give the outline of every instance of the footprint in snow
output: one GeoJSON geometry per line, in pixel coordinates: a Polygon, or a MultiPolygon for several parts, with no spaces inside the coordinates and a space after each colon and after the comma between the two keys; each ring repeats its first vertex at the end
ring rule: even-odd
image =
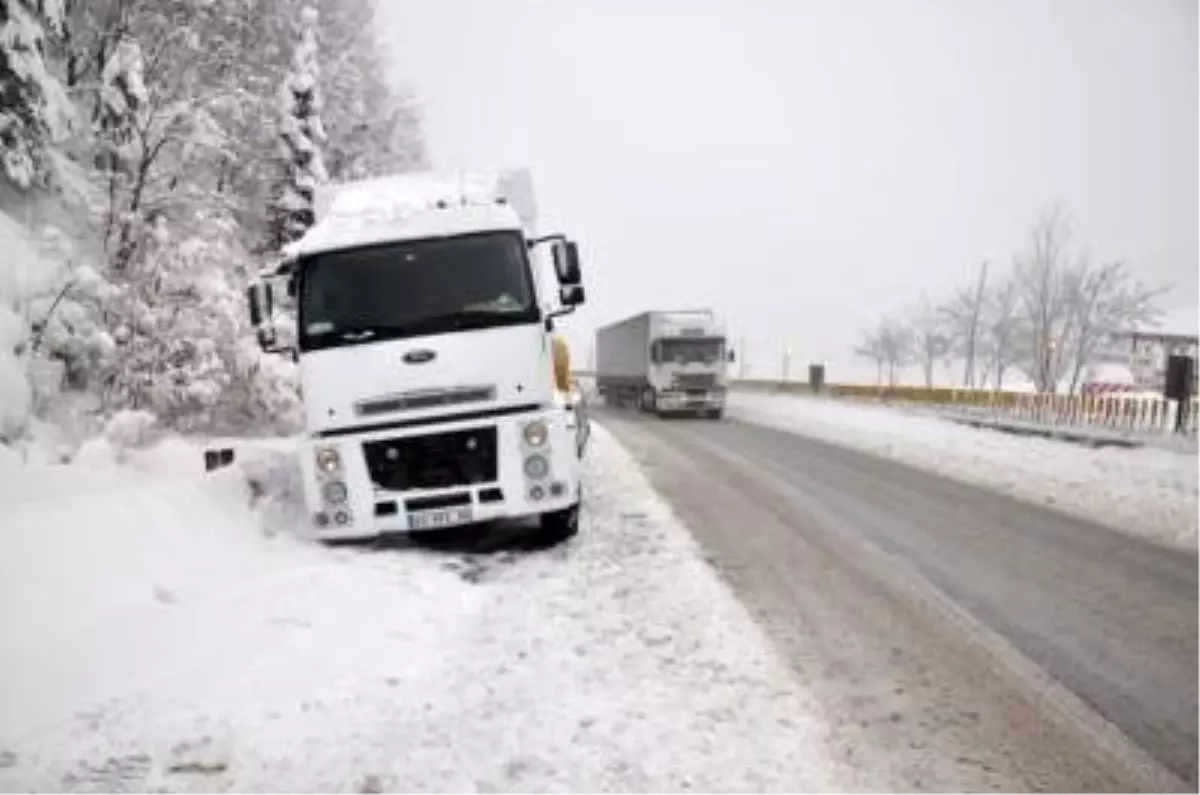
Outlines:
{"type": "Polygon", "coordinates": [[[171,748],[171,761],[167,767],[167,773],[174,774],[214,776],[225,772],[229,768],[228,754],[224,749],[216,746],[211,738],[206,736],[195,741],[184,741],[171,748]]]}
{"type": "Polygon", "coordinates": [[[449,561],[443,564],[443,568],[458,575],[463,580],[472,584],[478,584],[488,572],[490,568],[486,563],[474,558],[465,558],[449,561]]]}

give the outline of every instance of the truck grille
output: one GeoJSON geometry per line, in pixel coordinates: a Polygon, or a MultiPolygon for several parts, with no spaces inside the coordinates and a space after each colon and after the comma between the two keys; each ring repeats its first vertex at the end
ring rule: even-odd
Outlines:
{"type": "Polygon", "coordinates": [[[363,417],[403,411],[456,405],[465,403],[494,401],[496,396],[495,386],[461,386],[447,389],[417,390],[397,395],[386,396],[358,402],[354,406],[356,414],[363,417]]]}
{"type": "Polygon", "coordinates": [[[676,389],[685,390],[708,390],[713,388],[716,384],[716,375],[711,373],[702,373],[694,374],[677,374],[674,378],[674,385],[676,389]]]}
{"type": "Polygon", "coordinates": [[[370,478],[377,488],[395,491],[442,488],[490,482],[497,480],[497,436],[495,427],[483,427],[452,432],[369,442],[362,445],[370,478]]]}

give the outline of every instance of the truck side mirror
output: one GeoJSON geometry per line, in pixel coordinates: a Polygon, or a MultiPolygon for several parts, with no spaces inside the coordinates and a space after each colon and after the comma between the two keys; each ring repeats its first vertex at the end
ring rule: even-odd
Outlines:
{"type": "Polygon", "coordinates": [[[261,282],[256,282],[247,287],[246,293],[251,325],[257,329],[262,325],[264,313],[263,310],[263,297],[264,287],[261,282]]]}
{"type": "Polygon", "coordinates": [[[560,288],[560,302],[565,306],[574,308],[585,303],[586,296],[584,287],[580,284],[572,284],[560,288]]]}
{"type": "Polygon", "coordinates": [[[580,285],[581,281],[581,272],[577,246],[573,241],[561,240],[556,240],[552,247],[552,257],[556,275],[561,285],[566,286],[580,285]]]}
{"type": "Polygon", "coordinates": [[[257,340],[260,347],[264,352],[273,353],[280,351],[274,328],[270,325],[273,313],[272,294],[269,285],[259,281],[250,285],[247,289],[247,300],[251,323],[255,331],[257,340]]]}
{"type": "Polygon", "coordinates": [[[730,363],[734,363],[736,360],[735,351],[732,349],[730,349],[727,354],[727,361],[730,363]]]}

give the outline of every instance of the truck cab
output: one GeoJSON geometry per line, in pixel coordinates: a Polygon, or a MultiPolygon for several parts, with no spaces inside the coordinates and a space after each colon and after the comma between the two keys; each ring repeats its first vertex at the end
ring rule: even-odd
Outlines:
{"type": "Polygon", "coordinates": [[[306,423],[300,461],[312,534],[322,539],[347,539],[432,530],[501,519],[536,518],[539,532],[550,543],[576,532],[581,489],[576,413],[565,410],[554,376],[552,321],[585,301],[576,245],[559,234],[537,238],[534,226],[527,175],[505,175],[469,189],[460,178],[440,181],[432,175],[403,175],[341,186],[310,232],[286,250],[286,256],[271,276],[249,289],[250,316],[264,350],[290,353],[298,363],[306,423]],[[269,321],[280,294],[291,307],[288,333],[295,345],[283,346],[269,321]],[[536,271],[542,251],[549,252],[559,293],[550,301],[536,271]]]}
{"type": "Polygon", "coordinates": [[[724,330],[708,310],[659,312],[651,317],[648,390],[643,397],[643,409],[660,413],[694,412],[717,418],[723,414],[727,389],[727,350],[724,330]]]}

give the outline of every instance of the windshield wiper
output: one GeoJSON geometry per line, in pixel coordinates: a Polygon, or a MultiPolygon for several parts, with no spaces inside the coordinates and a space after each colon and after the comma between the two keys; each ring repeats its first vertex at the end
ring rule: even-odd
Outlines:
{"type": "Polygon", "coordinates": [[[503,322],[524,319],[529,313],[528,307],[517,310],[497,309],[480,309],[465,309],[433,316],[414,322],[412,327],[430,327],[437,328],[445,326],[457,330],[461,330],[499,324],[503,322]]]}
{"type": "Polygon", "coordinates": [[[311,338],[335,338],[340,341],[353,343],[364,342],[389,333],[394,330],[390,327],[375,325],[348,326],[340,328],[334,327],[330,323],[330,327],[308,332],[307,336],[311,338]]]}
{"type": "Polygon", "coordinates": [[[358,330],[346,330],[339,333],[339,338],[344,341],[349,342],[359,342],[371,339],[376,336],[376,331],[370,328],[358,330]]]}

